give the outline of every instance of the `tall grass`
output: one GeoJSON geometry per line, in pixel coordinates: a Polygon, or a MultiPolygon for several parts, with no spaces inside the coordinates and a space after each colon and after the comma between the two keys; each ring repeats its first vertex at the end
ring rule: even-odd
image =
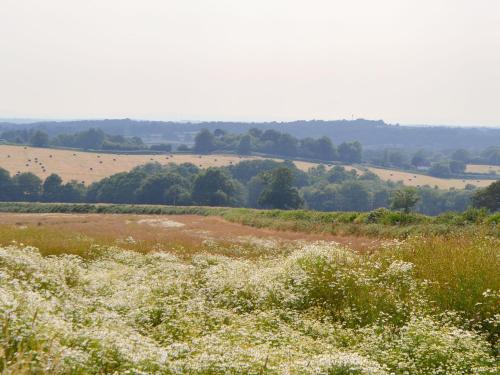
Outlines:
{"type": "Polygon", "coordinates": [[[324,212],[300,210],[261,210],[241,208],[186,206],[135,205],[121,204],[77,204],[0,202],[0,212],[33,213],[85,213],[120,214],[177,215],[187,215],[220,216],[230,221],[261,228],[303,232],[327,233],[343,235],[358,235],[388,238],[405,238],[411,235],[422,234],[426,235],[460,233],[467,231],[473,233],[480,227],[482,231],[491,236],[500,237],[500,213],[488,214],[484,211],[478,210],[470,210],[463,213],[448,213],[444,215],[433,217],[417,214],[403,214],[384,209],[380,209],[370,212],[324,212]]]}

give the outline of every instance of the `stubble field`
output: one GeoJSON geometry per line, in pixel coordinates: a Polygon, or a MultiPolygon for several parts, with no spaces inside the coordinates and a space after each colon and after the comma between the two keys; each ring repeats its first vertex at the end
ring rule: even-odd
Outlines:
{"type": "MultiPolygon", "coordinates": [[[[244,160],[259,160],[264,158],[255,156],[215,155],[172,154],[160,155],[130,155],[99,153],[54,149],[4,145],[0,145],[0,167],[7,169],[13,176],[17,173],[31,172],[43,179],[52,173],[59,174],[64,181],[76,180],[87,185],[116,173],[127,172],[137,166],[152,162],[163,164],[173,163],[177,164],[189,162],[194,164],[201,168],[228,166],[244,160]]],[[[427,185],[444,189],[455,188],[462,189],[469,183],[479,187],[487,186],[494,181],[490,179],[471,180],[445,179],[411,173],[370,167],[368,169],[384,180],[400,181],[409,186],[420,186],[427,185]]],[[[310,168],[319,165],[316,163],[301,161],[293,161],[299,169],[306,171],[310,168]]],[[[345,166],[346,170],[356,169],[359,173],[363,173],[363,168],[349,166],[345,166]]]]}

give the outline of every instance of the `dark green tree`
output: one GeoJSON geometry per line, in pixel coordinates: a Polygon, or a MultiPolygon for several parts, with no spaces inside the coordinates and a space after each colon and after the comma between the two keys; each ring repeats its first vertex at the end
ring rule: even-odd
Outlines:
{"type": "Polygon", "coordinates": [[[214,135],[207,129],[203,129],[195,136],[195,140],[194,151],[201,154],[208,154],[216,149],[216,144],[214,135]]]}
{"type": "Polygon", "coordinates": [[[49,202],[65,202],[62,198],[63,186],[61,177],[56,174],[50,174],[45,180],[42,187],[43,193],[43,200],[49,202]]]}
{"type": "Polygon", "coordinates": [[[268,176],[263,176],[263,178],[266,182],[266,187],[261,194],[258,200],[259,205],[266,208],[289,209],[296,209],[302,206],[303,202],[298,193],[297,189],[293,187],[293,172],[288,168],[279,168],[269,172],[268,176]]]}
{"type": "Polygon", "coordinates": [[[217,168],[209,168],[202,172],[195,178],[192,195],[193,200],[199,205],[218,206],[234,206],[242,203],[241,190],[237,182],[230,177],[228,173],[221,169],[217,168]]]}
{"type": "Polygon", "coordinates": [[[440,162],[438,163],[433,163],[428,172],[430,176],[441,177],[450,177],[451,173],[449,163],[444,162],[440,162]]]}
{"type": "Polygon", "coordinates": [[[429,165],[429,162],[427,158],[426,152],[423,150],[418,150],[414,155],[411,160],[411,164],[415,167],[421,167],[429,165]]]}
{"type": "Polygon", "coordinates": [[[449,164],[449,166],[451,173],[457,174],[461,174],[465,173],[466,167],[466,163],[460,160],[451,160],[449,164]]]}
{"type": "Polygon", "coordinates": [[[49,144],[49,136],[45,132],[38,130],[30,137],[30,144],[35,147],[47,147],[49,144]]]}
{"type": "Polygon", "coordinates": [[[401,189],[394,192],[391,202],[391,208],[397,210],[402,210],[407,215],[410,211],[416,204],[419,200],[418,193],[416,189],[411,187],[406,187],[408,188],[401,189]]]}
{"type": "Polygon", "coordinates": [[[28,172],[29,173],[22,173],[13,177],[13,182],[15,194],[15,198],[21,201],[35,201],[39,199],[41,195],[42,189],[42,183],[41,179],[32,173],[28,172]]]}
{"type": "Polygon", "coordinates": [[[0,168],[0,201],[8,201],[13,199],[14,191],[14,186],[12,180],[8,171],[2,168],[0,168]]]}
{"type": "Polygon", "coordinates": [[[485,208],[493,212],[500,210],[500,179],[487,187],[479,190],[474,194],[472,199],[474,207],[479,208],[485,208]]]}
{"type": "Polygon", "coordinates": [[[467,150],[463,149],[458,149],[452,153],[451,158],[453,160],[462,162],[465,164],[469,162],[472,158],[471,159],[471,155],[467,150]]]}
{"type": "Polygon", "coordinates": [[[178,174],[166,172],[168,173],[155,174],[146,178],[139,188],[136,193],[138,203],[157,204],[177,204],[177,201],[182,191],[170,190],[174,187],[185,190],[188,188],[188,182],[178,174]],[[170,194],[166,194],[169,190],[170,194]]]}
{"type": "Polygon", "coordinates": [[[338,197],[337,195],[338,207],[339,209],[345,211],[366,211],[370,209],[369,200],[369,193],[365,185],[358,181],[344,181],[338,189],[338,197]]]}
{"type": "Polygon", "coordinates": [[[247,155],[251,153],[251,136],[247,134],[242,137],[238,145],[237,152],[238,154],[243,155],[247,155]]]}
{"type": "Polygon", "coordinates": [[[320,138],[315,142],[315,148],[316,158],[320,160],[329,161],[336,160],[338,157],[337,152],[330,138],[324,136],[320,138]]]}
{"type": "Polygon", "coordinates": [[[106,136],[102,130],[98,129],[91,128],[91,129],[75,134],[75,141],[76,147],[87,149],[101,149],[106,136]]]}
{"type": "Polygon", "coordinates": [[[339,145],[338,149],[339,159],[346,163],[357,163],[361,162],[362,158],[362,148],[360,143],[356,141],[352,142],[345,142],[339,145]]]}

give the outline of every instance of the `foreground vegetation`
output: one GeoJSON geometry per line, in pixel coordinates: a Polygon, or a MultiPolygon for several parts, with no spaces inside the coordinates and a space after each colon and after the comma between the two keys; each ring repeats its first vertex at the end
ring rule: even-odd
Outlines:
{"type": "Polygon", "coordinates": [[[269,255],[251,261],[238,245],[231,246],[231,257],[218,255],[217,244],[207,243],[203,249],[186,259],[163,252],[138,253],[114,247],[91,246],[81,255],[41,256],[36,249],[23,247],[17,243],[0,249],[0,315],[2,322],[0,367],[4,373],[166,373],[220,374],[224,373],[359,374],[495,374],[497,362],[499,266],[498,240],[481,236],[418,237],[388,242],[372,255],[355,253],[332,243],[295,244],[283,249],[266,249],[269,255]]]}

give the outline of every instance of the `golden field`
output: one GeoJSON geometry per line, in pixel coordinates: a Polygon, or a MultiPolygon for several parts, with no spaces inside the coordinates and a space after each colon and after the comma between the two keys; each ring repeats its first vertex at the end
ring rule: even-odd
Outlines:
{"type": "MultiPolygon", "coordinates": [[[[0,145],[0,167],[6,169],[13,175],[19,172],[31,172],[43,179],[52,173],[60,175],[64,181],[74,180],[85,183],[86,185],[117,173],[129,171],[135,167],[150,162],[157,162],[161,164],[175,163],[177,164],[189,162],[194,164],[201,168],[227,166],[245,160],[262,160],[264,157],[254,156],[220,155],[169,154],[161,155],[132,155],[101,153],[56,149],[6,145],[0,145]]],[[[481,187],[487,186],[494,181],[486,179],[478,180],[445,179],[406,172],[395,171],[379,168],[370,167],[366,168],[384,180],[400,181],[409,186],[421,186],[425,185],[436,186],[443,189],[456,188],[464,188],[468,183],[481,187]]],[[[310,168],[319,165],[315,163],[302,161],[294,161],[295,165],[300,169],[306,171],[310,168]]],[[[355,169],[361,173],[363,169],[346,166],[347,169],[355,169]]]]}
{"type": "Polygon", "coordinates": [[[500,174],[500,166],[490,165],[486,165],[468,164],[466,168],[466,172],[469,173],[490,173],[495,172],[500,174]]]}
{"type": "Polygon", "coordinates": [[[468,180],[460,179],[447,179],[434,177],[426,175],[412,173],[379,168],[369,167],[367,169],[374,173],[382,179],[396,182],[401,181],[408,186],[415,186],[415,187],[427,185],[432,187],[437,186],[442,189],[451,189],[449,188],[463,189],[468,183],[479,187],[485,187],[489,185],[494,181],[490,179],[481,179],[477,180],[467,179],[468,180]]]}

